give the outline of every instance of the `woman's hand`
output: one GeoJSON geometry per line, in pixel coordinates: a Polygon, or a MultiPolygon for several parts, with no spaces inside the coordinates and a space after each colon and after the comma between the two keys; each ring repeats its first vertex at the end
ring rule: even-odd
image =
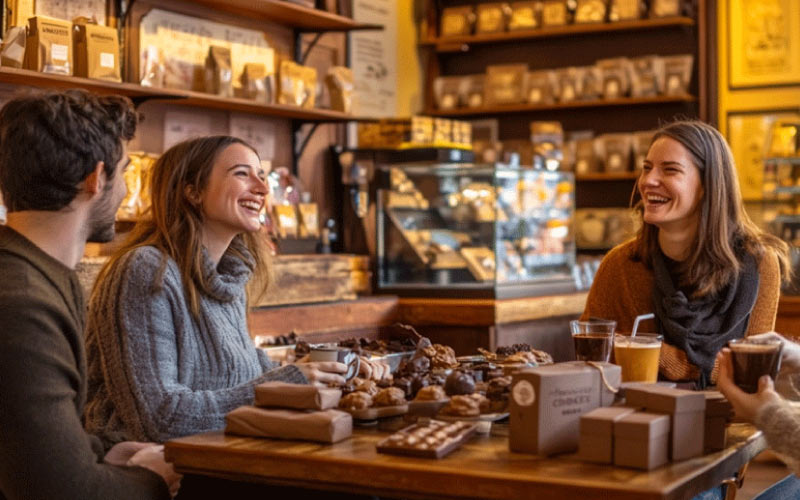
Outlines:
{"type": "Polygon", "coordinates": [[[737,416],[748,421],[753,422],[761,408],[771,403],[778,402],[783,399],[775,392],[772,379],[766,374],[759,379],[759,388],[757,393],[751,394],[745,392],[735,385],[733,378],[733,366],[730,349],[724,348],[718,356],[719,366],[719,375],[717,381],[717,387],[726,397],[733,407],[737,416]]]}
{"type": "Polygon", "coordinates": [[[366,357],[362,356],[360,360],[359,374],[365,379],[369,379],[379,381],[391,377],[391,370],[388,364],[382,361],[370,360],[366,357]]]}
{"type": "Polygon", "coordinates": [[[348,369],[347,365],[333,361],[309,362],[307,356],[297,361],[295,365],[304,375],[310,384],[320,387],[326,387],[331,385],[340,386],[345,385],[345,378],[340,374],[345,374],[348,369]]]}
{"type": "Polygon", "coordinates": [[[800,372],[800,345],[786,338],[775,332],[769,332],[756,335],[747,336],[748,340],[775,341],[780,341],[782,344],[782,352],[780,373],[796,373],[800,372]]]}
{"type": "Polygon", "coordinates": [[[180,487],[181,475],[175,472],[171,463],[165,461],[163,445],[155,445],[150,442],[149,446],[142,448],[131,457],[126,464],[128,466],[138,466],[148,469],[162,477],[166,483],[170,493],[174,499],[180,487]]]}

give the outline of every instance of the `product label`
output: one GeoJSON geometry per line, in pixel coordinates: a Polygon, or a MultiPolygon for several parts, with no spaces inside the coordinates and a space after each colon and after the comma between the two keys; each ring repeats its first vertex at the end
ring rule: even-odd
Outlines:
{"type": "Polygon", "coordinates": [[[106,68],[114,68],[115,65],[114,62],[115,61],[114,54],[112,53],[100,52],[100,66],[106,68]]]}
{"type": "Polygon", "coordinates": [[[522,380],[513,387],[512,396],[515,402],[520,406],[530,406],[536,401],[535,392],[531,383],[526,380],[522,380]]]}
{"type": "Polygon", "coordinates": [[[53,60],[68,61],[68,46],[66,45],[52,43],[51,46],[51,56],[53,60]]]}

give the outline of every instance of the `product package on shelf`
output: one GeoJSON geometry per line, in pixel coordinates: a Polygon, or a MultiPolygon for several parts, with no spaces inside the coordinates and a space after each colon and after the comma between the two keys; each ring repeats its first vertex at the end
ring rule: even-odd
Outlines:
{"type": "Polygon", "coordinates": [[[613,134],[605,134],[598,136],[595,140],[595,148],[596,154],[603,160],[604,170],[607,173],[618,173],[630,170],[630,166],[632,142],[631,134],[623,133],[615,133],[613,134]]]}
{"type": "Polygon", "coordinates": [[[342,66],[333,66],[328,71],[325,80],[330,95],[331,103],[331,109],[351,114],[354,109],[354,100],[356,97],[353,74],[350,68],[342,66]]]}
{"type": "Polygon", "coordinates": [[[620,58],[601,59],[596,62],[596,66],[602,71],[603,77],[603,95],[605,99],[618,99],[628,95],[630,90],[630,59],[622,57],[620,58]]]}
{"type": "Polygon", "coordinates": [[[542,10],[542,27],[563,26],[569,23],[569,14],[566,0],[544,0],[542,10]]]}
{"type": "Polygon", "coordinates": [[[450,76],[448,77],[437,77],[434,81],[434,95],[437,108],[443,110],[449,110],[458,107],[459,103],[459,94],[461,87],[463,77],[457,76],[450,76]]]}
{"type": "Polygon", "coordinates": [[[530,123],[531,141],[533,144],[533,155],[534,167],[550,170],[557,170],[563,158],[563,146],[564,138],[563,129],[560,122],[535,121],[530,123]]]}
{"type": "Polygon", "coordinates": [[[487,106],[501,105],[506,104],[517,104],[525,102],[526,82],[528,68],[526,64],[513,64],[509,65],[491,65],[486,68],[486,78],[484,86],[485,94],[485,102],[487,106]]]}
{"type": "Polygon", "coordinates": [[[216,46],[211,46],[205,61],[205,86],[206,92],[223,97],[233,97],[233,79],[231,55],[230,49],[226,47],[216,46]]]}
{"type": "Polygon", "coordinates": [[[363,122],[358,124],[358,143],[360,148],[382,148],[439,147],[448,147],[471,148],[472,128],[470,122],[423,116],[414,116],[410,118],[384,119],[377,122],[363,122]]]}
{"type": "Polygon", "coordinates": [[[262,63],[246,63],[241,78],[242,88],[244,97],[262,103],[272,103],[275,83],[274,74],[269,74],[266,65],[262,63]]]}
{"type": "Polygon", "coordinates": [[[694,58],[691,54],[682,55],[668,56],[663,58],[665,77],[665,89],[664,93],[667,95],[688,95],[688,90],[691,79],[693,62],[694,58]]]}
{"type": "Polygon", "coordinates": [[[117,29],[92,23],[84,18],[74,22],[74,57],[75,61],[74,74],[78,76],[120,82],[121,78],[120,60],[119,56],[120,50],[117,29]]]}
{"type": "Polygon", "coordinates": [[[608,18],[610,22],[615,22],[641,19],[645,10],[645,3],[641,0],[611,0],[609,10],[608,18]]]}
{"type": "Polygon", "coordinates": [[[683,7],[683,0],[651,0],[649,15],[653,18],[672,17],[681,15],[683,7]]]}
{"type": "Polygon", "coordinates": [[[511,13],[510,6],[506,3],[500,1],[495,3],[489,3],[479,4],[477,7],[476,33],[495,33],[505,31],[508,19],[511,13]]]}
{"type": "Polygon", "coordinates": [[[578,72],[578,68],[574,67],[568,67],[555,70],[557,85],[558,101],[564,103],[572,102],[576,100],[578,95],[578,87],[579,83],[578,72]]]}
{"type": "Polygon", "coordinates": [[[20,27],[24,29],[28,22],[28,19],[32,18],[36,13],[34,0],[8,0],[4,3],[5,9],[5,24],[3,28],[4,33],[7,33],[7,30],[13,27],[20,27]]]}
{"type": "Polygon", "coordinates": [[[634,167],[635,171],[640,172],[643,166],[643,164],[655,133],[654,131],[641,131],[632,133],[632,146],[634,158],[634,167]]]}
{"type": "Polygon", "coordinates": [[[596,66],[577,67],[576,77],[578,82],[577,89],[577,98],[580,100],[596,100],[602,98],[604,91],[604,82],[602,70],[596,66]]]}
{"type": "Polygon", "coordinates": [[[528,72],[527,83],[528,83],[526,97],[529,104],[551,104],[555,102],[557,94],[558,83],[555,71],[549,70],[528,72]]]}
{"type": "Polygon", "coordinates": [[[461,78],[459,90],[459,101],[461,106],[465,106],[471,108],[481,108],[484,104],[484,97],[485,91],[484,89],[485,75],[481,74],[462,77],[461,78]]]}
{"type": "Polygon", "coordinates": [[[577,209],[575,213],[575,236],[578,249],[610,249],[635,235],[637,223],[630,208],[594,208],[592,209],[577,209]]]}
{"type": "Polygon", "coordinates": [[[141,71],[140,84],[146,87],[164,87],[164,77],[166,69],[164,63],[164,57],[162,52],[156,45],[148,45],[142,52],[140,64],[141,71]]]}
{"type": "Polygon", "coordinates": [[[24,26],[17,26],[9,28],[0,48],[0,65],[5,67],[22,68],[25,58],[26,34],[26,30],[24,26]]]}
{"type": "Polygon", "coordinates": [[[511,2],[510,7],[511,11],[508,23],[508,30],[511,31],[535,29],[541,27],[541,15],[542,5],[540,0],[534,1],[523,1],[511,2]]]}
{"type": "Polygon", "coordinates": [[[447,37],[468,35],[472,33],[475,22],[475,14],[472,7],[451,7],[443,9],[442,13],[440,29],[440,37],[447,37]]]}
{"type": "Polygon", "coordinates": [[[577,4],[574,16],[574,20],[575,24],[592,23],[601,23],[605,21],[607,7],[606,0],[577,0],[577,4]]]}
{"type": "Polygon", "coordinates": [[[576,175],[581,175],[595,173],[601,171],[601,166],[597,156],[594,150],[594,138],[592,133],[589,132],[583,136],[574,138],[575,147],[574,168],[576,175]]]}
{"type": "Polygon", "coordinates": [[[313,108],[315,104],[317,73],[315,68],[300,65],[288,60],[284,60],[280,62],[278,104],[289,104],[306,108],[313,108]]]}
{"type": "Polygon", "coordinates": [[[631,97],[649,97],[663,94],[665,89],[664,86],[665,79],[664,72],[664,61],[661,57],[655,56],[646,56],[642,57],[631,59],[631,97]]]}
{"type": "Polygon", "coordinates": [[[158,157],[149,153],[139,152],[129,152],[129,156],[130,164],[123,174],[127,190],[126,195],[119,208],[116,215],[117,220],[124,221],[134,221],[146,214],[150,206],[150,173],[153,165],[158,157]]]}
{"type": "Polygon", "coordinates": [[[24,68],[45,73],[51,73],[65,75],[73,75],[73,55],[72,26],[71,22],[44,16],[36,16],[28,19],[28,30],[26,44],[24,68]]]}

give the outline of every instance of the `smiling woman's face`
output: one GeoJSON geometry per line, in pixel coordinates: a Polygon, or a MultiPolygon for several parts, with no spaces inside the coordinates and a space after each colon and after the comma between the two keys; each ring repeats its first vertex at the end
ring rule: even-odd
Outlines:
{"type": "Polygon", "coordinates": [[[699,169],[694,163],[688,150],[679,142],[668,137],[661,137],[652,144],[645,159],[643,171],[638,182],[638,188],[644,204],[643,218],[645,222],[667,230],[673,229],[679,230],[698,222],[700,213],[700,204],[704,193],[699,169]]]}
{"type": "Polygon", "coordinates": [[[267,188],[263,180],[265,175],[257,155],[249,148],[240,144],[234,144],[221,151],[212,168],[207,186],[200,196],[204,218],[203,223],[206,230],[218,236],[231,237],[244,232],[254,232],[260,228],[259,214],[265,203],[267,188]]]}

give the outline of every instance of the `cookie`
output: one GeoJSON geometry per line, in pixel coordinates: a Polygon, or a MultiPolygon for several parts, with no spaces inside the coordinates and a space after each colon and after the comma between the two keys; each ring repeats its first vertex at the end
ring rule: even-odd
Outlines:
{"type": "Polygon", "coordinates": [[[391,387],[389,388],[383,389],[378,392],[373,399],[375,406],[392,406],[401,405],[406,403],[405,394],[403,390],[396,387],[391,387]]]}
{"type": "Polygon", "coordinates": [[[426,387],[421,388],[417,393],[415,400],[418,401],[440,401],[447,398],[444,390],[442,386],[436,385],[431,385],[426,387]]]}
{"type": "Polygon", "coordinates": [[[353,392],[342,397],[339,403],[339,408],[353,410],[362,410],[371,407],[373,403],[373,399],[371,395],[365,392],[358,392],[353,392]]]}

